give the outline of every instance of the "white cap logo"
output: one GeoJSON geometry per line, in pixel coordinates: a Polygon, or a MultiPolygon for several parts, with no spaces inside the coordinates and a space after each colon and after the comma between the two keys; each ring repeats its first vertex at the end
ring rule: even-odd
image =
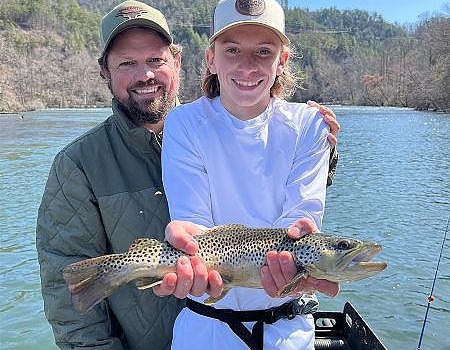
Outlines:
{"type": "Polygon", "coordinates": [[[264,0],[236,0],[235,7],[237,12],[245,16],[258,16],[265,12],[265,4],[264,0]]]}

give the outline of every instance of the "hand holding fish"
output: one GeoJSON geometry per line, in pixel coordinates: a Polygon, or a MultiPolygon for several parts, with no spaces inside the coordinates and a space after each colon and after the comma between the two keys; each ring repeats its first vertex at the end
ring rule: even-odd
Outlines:
{"type": "MultiPolygon", "coordinates": [[[[291,252],[283,251],[284,252],[269,251],[266,257],[267,264],[261,268],[261,283],[267,294],[273,297],[278,296],[280,291],[297,275],[297,268],[293,256],[291,252]]],[[[317,291],[333,297],[339,293],[339,284],[328,280],[318,279],[310,276],[301,280],[294,292],[300,294],[307,292],[313,292],[317,291]]],[[[289,237],[293,239],[298,239],[310,233],[318,232],[318,229],[312,220],[308,218],[301,218],[294,223],[288,230],[289,237]]]]}
{"type": "MultiPolygon", "coordinates": [[[[172,273],[168,273],[164,276],[161,284],[153,287],[153,292],[159,296],[164,296],[173,295],[179,298],[184,298],[189,294],[196,296],[200,296],[206,293],[213,297],[217,297],[223,292],[223,283],[220,274],[215,270],[208,271],[202,258],[195,256],[188,258],[184,256],[177,260],[176,268],[176,272],[172,273]]],[[[194,236],[201,233],[202,229],[198,226],[188,221],[172,221],[166,228],[166,240],[176,248],[190,255],[194,255],[198,250],[198,243],[195,241],[194,236]]]]}
{"type": "MultiPolygon", "coordinates": [[[[161,296],[173,295],[179,298],[183,298],[190,294],[197,296],[206,293],[213,297],[219,296],[223,290],[223,283],[219,273],[215,270],[208,271],[202,259],[197,256],[189,258],[183,256],[177,262],[176,273],[169,273],[165,275],[161,284],[152,288],[155,294],[161,296]]],[[[267,264],[261,268],[261,283],[267,294],[273,297],[278,296],[280,291],[285,286],[297,275],[297,268],[292,253],[271,251],[266,256],[267,264]]],[[[190,255],[194,255],[198,250],[198,245],[193,236],[203,231],[197,226],[187,221],[173,221],[166,227],[166,240],[174,247],[181,250],[190,255]]],[[[300,282],[294,293],[318,291],[331,296],[336,296],[339,291],[339,283],[307,277],[300,282]]],[[[319,231],[311,219],[303,218],[295,222],[288,230],[289,238],[298,239],[309,233],[319,231]]]]}

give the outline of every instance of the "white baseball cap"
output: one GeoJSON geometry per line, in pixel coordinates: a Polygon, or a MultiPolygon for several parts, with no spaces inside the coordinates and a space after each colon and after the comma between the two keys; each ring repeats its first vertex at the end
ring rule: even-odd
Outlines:
{"type": "Polygon", "coordinates": [[[280,4],[275,0],[220,0],[215,9],[209,42],[212,43],[220,34],[229,29],[240,25],[249,24],[259,25],[273,30],[280,38],[284,44],[289,44],[290,40],[285,34],[285,20],[284,11],[280,4]]]}

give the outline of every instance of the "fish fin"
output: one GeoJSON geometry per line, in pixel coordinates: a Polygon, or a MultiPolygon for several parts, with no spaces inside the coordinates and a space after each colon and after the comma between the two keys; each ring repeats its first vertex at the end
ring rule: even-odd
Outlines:
{"type": "Polygon", "coordinates": [[[298,269],[297,273],[291,281],[283,287],[279,294],[280,297],[284,297],[292,293],[297,288],[301,281],[303,279],[307,277],[307,271],[302,267],[298,269]]]}
{"type": "Polygon", "coordinates": [[[205,234],[210,234],[223,233],[227,231],[240,231],[248,228],[247,226],[240,224],[225,224],[227,225],[222,225],[216,226],[209,228],[204,231],[205,234]]]}
{"type": "Polygon", "coordinates": [[[136,279],[135,282],[136,287],[140,290],[144,290],[150,288],[151,288],[162,283],[162,279],[150,278],[139,278],[141,279],[136,279]]]}
{"type": "Polygon", "coordinates": [[[158,240],[150,238],[136,238],[131,244],[128,249],[128,251],[132,251],[137,249],[141,249],[143,247],[156,244],[160,244],[161,242],[158,241],[158,240]]]}
{"type": "Polygon", "coordinates": [[[113,256],[118,256],[122,254],[114,254],[85,260],[66,266],[63,270],[63,276],[71,293],[72,301],[74,308],[82,314],[86,313],[102,300],[110,295],[118,288],[126,282],[121,274],[113,270],[105,270],[104,266],[104,262],[108,260],[113,256]]]}
{"type": "Polygon", "coordinates": [[[223,298],[224,298],[226,294],[227,294],[230,289],[230,287],[224,287],[222,293],[217,297],[213,297],[211,296],[204,300],[204,304],[209,305],[213,304],[217,302],[223,298]]]}

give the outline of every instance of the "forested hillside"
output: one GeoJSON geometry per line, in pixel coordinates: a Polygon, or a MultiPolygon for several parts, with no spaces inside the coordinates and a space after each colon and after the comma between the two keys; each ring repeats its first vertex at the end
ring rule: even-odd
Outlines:
{"type": "MultiPolygon", "coordinates": [[[[406,106],[422,109],[450,110],[450,20],[448,11],[423,20],[408,28],[402,27],[385,22],[379,15],[358,10],[344,11],[329,9],[318,11],[308,11],[298,8],[288,8],[286,12],[287,30],[296,52],[295,62],[303,76],[303,86],[292,98],[297,101],[312,99],[323,102],[361,105],[406,106]]],[[[110,0],[0,0],[0,112],[20,111],[50,107],[104,106],[110,104],[110,94],[98,73],[97,59],[100,43],[98,26],[102,15],[119,2],[110,0]]],[[[211,13],[216,1],[204,0],[149,0],[144,1],[158,8],[166,15],[177,42],[183,45],[183,63],[181,100],[187,101],[198,97],[201,92],[199,87],[203,65],[203,52],[207,42],[211,13]]],[[[285,6],[288,1],[279,1],[285,6]]]]}

